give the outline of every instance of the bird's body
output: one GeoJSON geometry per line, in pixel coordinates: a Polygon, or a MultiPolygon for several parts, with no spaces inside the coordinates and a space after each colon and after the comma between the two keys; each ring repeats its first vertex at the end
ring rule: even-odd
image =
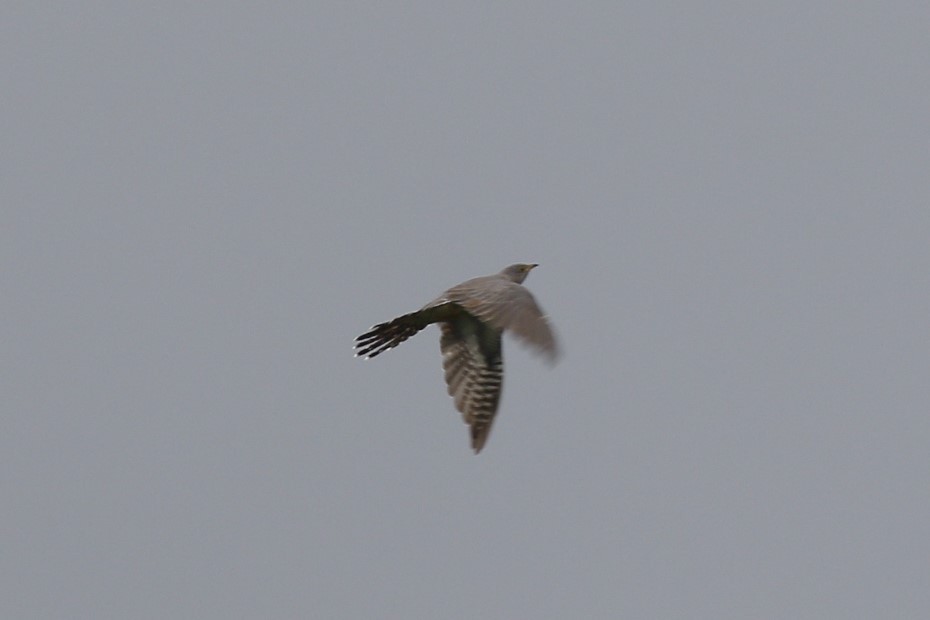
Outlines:
{"type": "Polygon", "coordinates": [[[419,310],[378,325],[356,339],[356,355],[370,358],[396,346],[432,323],[439,323],[442,333],[440,343],[448,392],[471,430],[472,447],[477,454],[487,440],[500,398],[503,372],[502,351],[502,333],[509,329],[519,338],[546,354],[551,361],[556,359],[558,351],[552,330],[534,298],[522,283],[535,264],[515,264],[496,274],[472,279],[451,288],[419,310]]]}

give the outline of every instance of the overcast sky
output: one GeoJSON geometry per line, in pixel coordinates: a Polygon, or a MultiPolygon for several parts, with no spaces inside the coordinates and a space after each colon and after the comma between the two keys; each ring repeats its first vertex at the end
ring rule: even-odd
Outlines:
{"type": "Polygon", "coordinates": [[[477,618],[922,619],[930,617],[930,6],[923,2],[656,3],[416,2],[398,3],[7,3],[0,11],[0,227],[0,616],[7,618],[477,618]],[[525,282],[555,324],[565,356],[554,367],[505,338],[505,390],[493,434],[478,457],[445,389],[435,327],[370,362],[353,358],[352,339],[373,324],[419,308],[447,287],[515,262],[541,263],[525,282]]]}

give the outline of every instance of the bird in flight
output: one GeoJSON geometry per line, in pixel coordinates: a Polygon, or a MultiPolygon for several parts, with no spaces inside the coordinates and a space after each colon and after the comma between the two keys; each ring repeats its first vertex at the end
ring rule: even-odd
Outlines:
{"type": "Polygon", "coordinates": [[[419,310],[377,325],[355,339],[356,356],[372,358],[406,340],[432,323],[438,323],[441,330],[440,346],[448,392],[470,430],[472,448],[477,455],[487,441],[500,399],[503,380],[502,335],[505,330],[511,331],[521,340],[544,354],[554,362],[558,355],[558,348],[552,328],[531,293],[521,284],[536,264],[513,264],[497,274],[471,279],[451,288],[419,310]]]}

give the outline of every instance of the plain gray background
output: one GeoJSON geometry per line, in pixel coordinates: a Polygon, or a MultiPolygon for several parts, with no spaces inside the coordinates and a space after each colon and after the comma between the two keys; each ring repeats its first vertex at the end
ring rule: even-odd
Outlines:
{"type": "Polygon", "coordinates": [[[930,173],[930,10],[925,2],[834,2],[762,3],[219,3],[4,3],[2,22],[2,244],[2,424],[0,428],[0,614],[5,618],[930,618],[930,173]],[[504,402],[484,453],[472,455],[466,429],[445,393],[435,327],[370,363],[352,357],[352,340],[371,325],[417,308],[450,285],[522,261],[542,263],[526,282],[557,327],[566,356],[554,369],[507,339],[504,402]]]}

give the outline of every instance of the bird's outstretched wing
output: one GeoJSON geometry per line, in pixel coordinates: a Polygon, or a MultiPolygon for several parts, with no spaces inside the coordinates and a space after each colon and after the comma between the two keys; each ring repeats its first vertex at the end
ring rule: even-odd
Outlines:
{"type": "Polygon", "coordinates": [[[482,449],[489,435],[501,396],[503,369],[501,349],[501,332],[487,325],[470,315],[463,313],[454,319],[441,323],[442,334],[440,344],[448,392],[470,429],[473,450],[477,453],[482,449]]]}

